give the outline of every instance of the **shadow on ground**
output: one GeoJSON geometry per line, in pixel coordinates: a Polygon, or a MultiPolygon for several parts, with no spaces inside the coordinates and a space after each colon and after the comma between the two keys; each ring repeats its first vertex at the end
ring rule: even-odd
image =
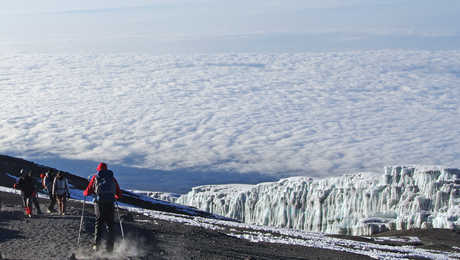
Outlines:
{"type": "Polygon", "coordinates": [[[23,214],[17,211],[2,211],[4,210],[0,211],[0,243],[5,242],[9,240],[20,239],[25,238],[19,234],[21,232],[17,231],[3,228],[2,226],[4,226],[4,222],[5,222],[12,219],[19,219],[23,218],[23,214]]]}

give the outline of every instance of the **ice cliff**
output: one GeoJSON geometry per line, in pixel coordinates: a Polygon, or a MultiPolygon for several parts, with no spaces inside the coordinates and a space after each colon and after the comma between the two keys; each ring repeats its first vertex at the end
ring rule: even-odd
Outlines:
{"type": "Polygon", "coordinates": [[[281,180],[277,182],[254,185],[211,185],[195,187],[190,192],[179,197],[176,202],[228,217],[240,220],[247,223],[339,234],[367,235],[388,230],[418,228],[439,228],[458,229],[460,225],[460,169],[447,168],[435,166],[387,166],[383,175],[360,173],[318,180],[307,177],[294,177],[281,180]]]}
{"type": "Polygon", "coordinates": [[[180,198],[180,194],[175,193],[161,192],[144,191],[140,190],[130,190],[130,191],[139,195],[141,195],[149,197],[155,199],[173,203],[174,202],[176,201],[179,196],[180,198]]]}

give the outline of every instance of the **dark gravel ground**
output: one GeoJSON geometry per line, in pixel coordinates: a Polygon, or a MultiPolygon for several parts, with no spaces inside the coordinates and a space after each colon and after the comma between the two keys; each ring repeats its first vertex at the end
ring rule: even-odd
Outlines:
{"type": "MultiPolygon", "coordinates": [[[[115,253],[108,255],[96,254],[90,249],[91,245],[94,222],[93,208],[88,205],[81,235],[81,247],[77,250],[77,243],[82,203],[70,200],[68,207],[68,215],[62,216],[47,214],[36,216],[30,219],[24,217],[21,206],[21,201],[18,195],[0,192],[2,203],[2,208],[0,212],[0,249],[3,259],[68,259],[73,252],[78,259],[346,259],[369,259],[369,257],[330,250],[289,245],[265,243],[252,243],[248,241],[228,236],[220,232],[173,222],[149,218],[145,216],[133,214],[131,220],[123,222],[125,237],[124,242],[118,235],[115,253]]],[[[44,199],[40,199],[42,210],[48,202],[44,199]]],[[[121,234],[118,221],[116,227],[117,234],[121,234]]],[[[127,212],[121,211],[121,215],[126,217],[127,212]]]]}

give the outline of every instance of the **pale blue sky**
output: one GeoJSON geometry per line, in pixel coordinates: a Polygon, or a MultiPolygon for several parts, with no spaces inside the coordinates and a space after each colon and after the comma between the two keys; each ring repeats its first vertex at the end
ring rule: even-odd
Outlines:
{"type": "Polygon", "coordinates": [[[49,0],[39,1],[24,0],[3,2],[0,14],[0,37],[2,49],[25,51],[95,51],[118,52],[122,51],[173,52],[282,51],[404,48],[429,49],[454,49],[460,46],[460,1],[454,0],[433,1],[383,0],[326,1],[274,0],[231,1],[211,0],[192,1],[188,0],[153,1],[138,0],[126,1],[116,0],[106,1],[67,1],[49,0]]]}

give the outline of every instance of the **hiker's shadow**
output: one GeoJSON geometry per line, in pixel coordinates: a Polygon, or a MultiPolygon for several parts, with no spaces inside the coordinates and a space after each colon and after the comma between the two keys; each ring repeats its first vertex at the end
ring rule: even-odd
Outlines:
{"type": "MultiPolygon", "coordinates": [[[[138,225],[133,221],[122,221],[122,224],[120,226],[120,222],[118,219],[113,222],[113,228],[115,240],[122,240],[124,236],[126,239],[135,240],[146,240],[152,242],[156,239],[154,237],[155,233],[151,231],[147,231],[143,228],[138,225]]],[[[95,227],[95,216],[85,216],[83,223],[82,230],[82,234],[84,233],[88,234],[92,236],[94,235],[95,227]]],[[[104,225],[102,234],[105,239],[107,233],[106,226],[104,225]]]]}
{"type": "MultiPolygon", "coordinates": [[[[13,239],[18,239],[25,238],[24,236],[20,235],[20,231],[7,229],[2,227],[0,227],[0,243],[13,239]]],[[[6,223],[10,220],[17,219],[24,216],[21,212],[13,211],[1,211],[0,214],[0,226],[6,225],[6,223]]]]}
{"type": "MultiPolygon", "coordinates": [[[[96,220],[94,216],[95,215],[90,215],[84,217],[82,225],[82,233],[87,233],[93,235],[95,231],[95,224],[96,220]]],[[[118,221],[114,221],[113,225],[113,229],[115,233],[115,236],[117,236],[122,233],[118,221]]],[[[103,226],[103,235],[105,236],[106,231],[105,227],[106,229],[105,223],[103,226]]]]}
{"type": "Polygon", "coordinates": [[[21,235],[19,231],[6,229],[0,227],[0,243],[6,242],[6,241],[14,239],[24,239],[25,237],[21,235]]]}

